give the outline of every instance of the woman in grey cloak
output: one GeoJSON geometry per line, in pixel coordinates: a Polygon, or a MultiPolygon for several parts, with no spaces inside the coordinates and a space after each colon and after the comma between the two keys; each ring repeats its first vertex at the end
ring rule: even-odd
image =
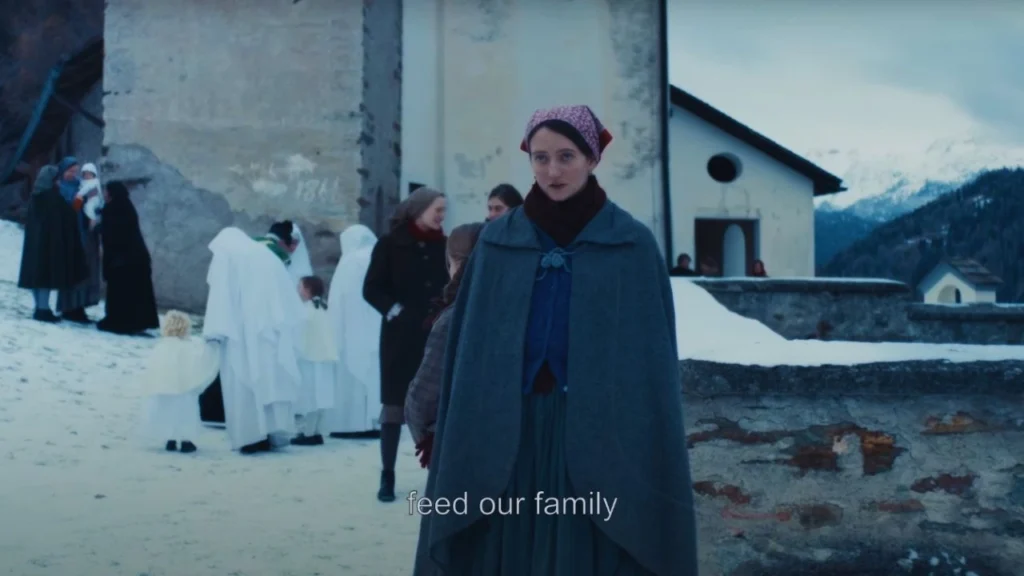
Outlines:
{"type": "Polygon", "coordinates": [[[58,187],[62,197],[76,210],[79,231],[87,265],[88,276],[72,288],[58,292],[57,307],[63,319],[82,324],[92,323],[85,310],[100,303],[102,288],[99,231],[90,225],[90,221],[82,211],[87,197],[77,197],[80,188],[79,165],[77,158],[68,156],[58,164],[58,187]]]}
{"type": "Polygon", "coordinates": [[[466,267],[452,317],[425,498],[467,499],[455,514],[423,514],[414,574],[501,576],[624,575],[692,576],[697,574],[696,532],[689,465],[684,432],[672,293],[665,265],[650,230],[609,200],[592,173],[611,138],[588,106],[565,106],[534,113],[520,148],[528,153],[536,181],[521,207],[487,225],[466,267]]]}

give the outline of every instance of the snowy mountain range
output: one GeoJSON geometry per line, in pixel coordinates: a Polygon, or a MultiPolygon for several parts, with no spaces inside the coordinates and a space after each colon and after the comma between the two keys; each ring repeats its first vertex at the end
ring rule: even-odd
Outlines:
{"type": "Polygon", "coordinates": [[[816,261],[819,268],[839,252],[869,233],[879,224],[906,214],[971,181],[984,172],[1000,168],[1024,166],[1024,147],[1009,146],[976,138],[938,140],[918,153],[876,153],[858,150],[837,150],[813,151],[805,155],[809,160],[842,177],[849,190],[817,200],[815,217],[816,261]]]}
{"type": "Polygon", "coordinates": [[[1024,166],[1024,147],[1014,147],[974,138],[966,138],[958,140],[939,140],[917,154],[876,154],[858,150],[842,151],[838,150],[812,151],[807,158],[843,178],[847,191],[820,199],[818,211],[846,211],[862,218],[878,222],[886,221],[912,210],[970,181],[982,172],[999,168],[1024,166]]]}

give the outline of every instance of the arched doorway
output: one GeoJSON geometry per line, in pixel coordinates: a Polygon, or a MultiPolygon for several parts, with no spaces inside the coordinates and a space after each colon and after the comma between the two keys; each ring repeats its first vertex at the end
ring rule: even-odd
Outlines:
{"type": "Polygon", "coordinates": [[[939,303],[946,304],[960,304],[962,301],[962,296],[960,290],[954,286],[951,285],[947,285],[940,290],[937,299],[939,303]]]}
{"type": "Polygon", "coordinates": [[[714,260],[717,276],[745,276],[751,268],[757,253],[758,220],[705,218],[695,218],[694,223],[694,234],[697,270],[705,259],[714,260]]]}
{"type": "Polygon", "coordinates": [[[742,277],[747,275],[747,262],[746,237],[742,228],[737,224],[733,223],[726,228],[723,239],[723,251],[722,274],[725,277],[742,277]]]}

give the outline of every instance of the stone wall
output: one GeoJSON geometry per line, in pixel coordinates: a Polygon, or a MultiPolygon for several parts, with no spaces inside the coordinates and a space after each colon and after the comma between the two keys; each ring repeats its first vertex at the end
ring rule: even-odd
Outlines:
{"type": "Polygon", "coordinates": [[[685,360],[682,366],[688,437],[701,541],[701,573],[711,576],[883,575],[906,574],[1018,576],[1024,556],[1024,362],[963,363],[923,362],[865,365],[853,367],[738,366],[685,360]]]}
{"type": "Polygon", "coordinates": [[[1024,306],[976,305],[953,306],[915,303],[912,291],[905,284],[887,280],[801,279],[702,278],[693,280],[730,310],[743,316],[757,320],[789,339],[812,338],[869,342],[906,341],[937,343],[995,344],[1024,344],[1024,306]]]}
{"type": "Polygon", "coordinates": [[[907,307],[908,326],[913,331],[911,335],[918,335],[921,341],[934,342],[961,342],[985,344],[1024,344],[1024,306],[1005,306],[989,304],[976,304],[956,306],[914,303],[907,307]]]}
{"type": "Polygon", "coordinates": [[[288,2],[264,0],[243,3],[194,0],[164,3],[141,0],[108,0],[105,21],[104,115],[107,177],[134,181],[133,196],[154,261],[154,282],[161,305],[201,311],[206,296],[205,273],[210,257],[206,244],[225,226],[237,226],[251,233],[264,233],[272,221],[287,218],[300,223],[317,273],[329,277],[340,254],[338,234],[351,223],[377,223],[377,210],[399,192],[401,0],[365,2],[288,2]]]}

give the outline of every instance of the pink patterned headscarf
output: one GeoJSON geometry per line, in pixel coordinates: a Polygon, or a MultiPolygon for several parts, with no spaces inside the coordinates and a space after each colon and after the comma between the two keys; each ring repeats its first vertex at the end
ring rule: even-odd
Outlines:
{"type": "Polygon", "coordinates": [[[601,123],[588,105],[569,105],[556,107],[544,110],[537,110],[530,119],[527,125],[525,135],[520,147],[522,151],[529,153],[528,139],[531,133],[541,123],[552,120],[559,120],[567,123],[575,128],[581,135],[595,155],[595,159],[599,161],[604,150],[612,140],[612,135],[601,123]]]}

